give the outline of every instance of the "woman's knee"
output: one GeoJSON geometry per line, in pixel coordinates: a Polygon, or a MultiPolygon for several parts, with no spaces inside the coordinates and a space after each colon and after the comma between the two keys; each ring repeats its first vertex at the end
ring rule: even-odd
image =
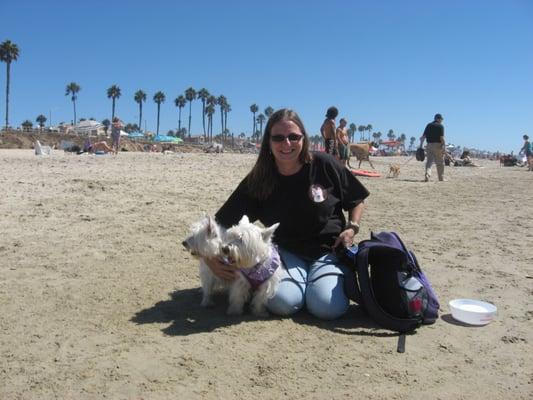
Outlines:
{"type": "Polygon", "coordinates": [[[307,310],[313,315],[321,319],[330,320],[338,318],[345,314],[349,306],[349,300],[344,292],[343,286],[339,281],[332,289],[331,286],[312,284],[307,288],[305,299],[307,310]]]}
{"type": "Polygon", "coordinates": [[[284,316],[292,315],[303,308],[305,299],[304,296],[304,290],[298,285],[292,282],[286,282],[281,282],[281,283],[273,297],[268,302],[267,306],[270,312],[277,315],[284,316]]]}

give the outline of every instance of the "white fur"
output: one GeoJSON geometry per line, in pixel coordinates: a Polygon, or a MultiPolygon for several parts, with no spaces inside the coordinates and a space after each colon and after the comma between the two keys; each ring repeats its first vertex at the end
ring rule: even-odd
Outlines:
{"type": "MultiPolygon", "coordinates": [[[[238,224],[227,230],[223,240],[222,252],[235,267],[239,269],[245,269],[252,268],[256,265],[265,261],[271,256],[272,248],[271,244],[273,233],[280,224],[275,224],[268,228],[261,228],[249,222],[248,216],[244,215],[238,224]]],[[[268,299],[272,297],[275,292],[280,279],[280,268],[278,268],[273,275],[259,286],[253,293],[251,304],[251,309],[253,314],[259,316],[268,316],[268,312],[266,306],[268,299]]],[[[251,285],[243,275],[239,274],[238,278],[234,281],[230,287],[229,294],[229,303],[228,314],[237,315],[242,314],[244,304],[249,300],[252,293],[251,285]]]]}
{"type": "Polygon", "coordinates": [[[190,230],[192,234],[187,238],[183,242],[184,247],[200,260],[200,277],[202,288],[202,297],[201,306],[206,307],[213,306],[212,294],[217,291],[222,290],[227,286],[226,282],[216,277],[211,271],[205,262],[203,258],[215,258],[221,255],[220,250],[222,242],[222,237],[224,233],[223,228],[219,226],[213,218],[207,216],[192,225],[190,230]]]}
{"type": "Polygon", "coordinates": [[[214,275],[202,259],[218,257],[227,261],[231,265],[238,269],[251,268],[270,257],[272,249],[271,242],[273,233],[279,224],[264,229],[250,223],[247,216],[243,216],[239,223],[226,231],[221,227],[210,217],[203,218],[191,227],[191,235],[182,244],[194,255],[200,258],[200,277],[203,295],[201,305],[205,307],[213,305],[212,296],[214,292],[219,291],[229,292],[229,306],[226,312],[230,315],[241,315],[247,301],[252,297],[251,308],[253,314],[259,316],[269,316],[265,304],[274,294],[280,279],[279,277],[280,267],[269,279],[262,283],[252,295],[252,288],[246,277],[239,273],[234,281],[225,281],[214,275]]]}

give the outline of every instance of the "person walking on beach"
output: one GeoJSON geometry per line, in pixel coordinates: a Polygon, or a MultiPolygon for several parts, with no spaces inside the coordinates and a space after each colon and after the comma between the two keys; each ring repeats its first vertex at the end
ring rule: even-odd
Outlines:
{"type": "Polygon", "coordinates": [[[122,123],[118,117],[114,117],[112,124],[111,137],[112,135],[112,147],[113,149],[115,154],[118,154],[120,143],[120,138],[122,127],[122,123]]]}
{"type": "Polygon", "coordinates": [[[321,127],[320,130],[325,143],[325,152],[334,156],[338,156],[337,142],[336,137],[336,128],[335,119],[338,115],[338,109],[333,106],[329,107],[326,113],[326,118],[321,127]]]}
{"type": "MultiPolygon", "coordinates": [[[[239,222],[243,215],[247,215],[251,221],[259,221],[265,226],[280,223],[273,240],[278,247],[282,262],[282,274],[280,283],[266,307],[274,314],[284,316],[291,315],[304,308],[317,317],[323,319],[336,319],[348,310],[349,300],[344,291],[344,279],[355,279],[353,270],[345,266],[335,252],[353,244],[364,208],[364,200],[369,194],[365,187],[331,155],[320,152],[313,153],[309,151],[310,139],[299,116],[293,110],[281,109],[272,114],[267,123],[261,145],[260,152],[255,165],[215,215],[216,220],[223,226],[227,228],[239,222]]],[[[215,258],[204,260],[214,274],[221,279],[232,280],[237,272],[234,267],[215,258]]]]}
{"type": "Polygon", "coordinates": [[[420,147],[422,147],[425,139],[427,141],[426,154],[425,182],[429,181],[431,174],[431,169],[434,162],[437,168],[438,180],[443,182],[444,178],[444,162],[443,158],[445,150],[444,129],[442,124],[443,118],[441,114],[436,114],[434,117],[434,121],[427,124],[423,134],[420,139],[420,147]]]}
{"type": "Polygon", "coordinates": [[[345,118],[341,118],[339,122],[339,126],[336,130],[336,139],[338,144],[338,148],[339,158],[341,162],[345,167],[349,165],[349,143],[346,126],[347,122],[345,118]]]}
{"type": "Polygon", "coordinates": [[[524,143],[523,147],[521,148],[520,153],[526,154],[525,155],[527,159],[528,171],[533,171],[533,150],[531,142],[529,142],[529,136],[527,135],[523,135],[524,143]]]}

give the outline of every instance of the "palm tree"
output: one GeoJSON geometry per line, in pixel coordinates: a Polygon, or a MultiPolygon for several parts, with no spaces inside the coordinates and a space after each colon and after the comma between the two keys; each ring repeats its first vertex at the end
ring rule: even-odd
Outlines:
{"type": "Polygon", "coordinates": [[[145,92],[141,90],[139,90],[135,93],[134,97],[135,103],[136,101],[139,105],[139,122],[138,127],[139,125],[139,130],[142,131],[141,127],[142,125],[142,103],[146,101],[146,97],[147,97],[145,92]]]}
{"type": "Polygon", "coordinates": [[[121,95],[121,89],[117,86],[119,85],[112,85],[107,91],[107,97],[112,99],[112,116],[111,120],[113,121],[114,120],[115,112],[115,102],[121,95]]]}
{"type": "Polygon", "coordinates": [[[107,133],[109,128],[111,124],[110,120],[108,119],[104,119],[102,122],[102,123],[104,126],[104,131],[107,137],[107,133]]]}
{"type": "Polygon", "coordinates": [[[357,128],[356,124],[352,123],[349,126],[349,131],[348,129],[350,140],[350,142],[354,142],[355,132],[357,132],[357,128]]]}
{"type": "Polygon", "coordinates": [[[41,115],[37,116],[36,121],[39,125],[41,132],[47,119],[43,114],[39,114],[41,115]]]}
{"type": "Polygon", "coordinates": [[[256,133],[256,118],[255,116],[256,112],[260,109],[259,108],[255,103],[250,106],[250,110],[253,114],[253,123],[252,138],[255,137],[256,133]]]}
{"type": "Polygon", "coordinates": [[[9,99],[10,77],[10,66],[12,61],[16,61],[19,55],[19,50],[17,45],[13,43],[8,39],[0,44],[0,61],[5,62],[6,64],[6,107],[5,128],[7,129],[9,125],[8,121],[9,105],[9,99]]]}
{"type": "Polygon", "coordinates": [[[360,140],[363,141],[364,141],[364,133],[362,133],[366,130],[366,126],[360,125],[358,126],[358,130],[360,133],[360,140]]]}
{"type": "Polygon", "coordinates": [[[33,125],[33,124],[30,120],[26,120],[20,125],[22,126],[24,131],[28,131],[32,129],[33,125]]]}
{"type": "Polygon", "coordinates": [[[178,133],[181,133],[181,116],[182,108],[184,108],[186,104],[186,100],[184,96],[183,95],[179,95],[174,101],[176,108],[177,106],[179,111],[178,128],[178,133]]]}
{"type": "Polygon", "coordinates": [[[387,136],[391,141],[395,139],[395,135],[393,130],[391,129],[390,129],[387,134],[387,136]]]}
{"type": "Polygon", "coordinates": [[[207,138],[210,142],[214,139],[212,134],[213,128],[213,123],[212,121],[213,115],[216,110],[215,105],[216,107],[217,101],[217,100],[215,96],[211,95],[206,99],[206,114],[208,105],[213,107],[211,112],[208,116],[208,121],[207,138]]]}
{"type": "Polygon", "coordinates": [[[154,94],[153,99],[154,101],[157,105],[157,124],[156,135],[159,135],[160,112],[160,104],[164,102],[166,98],[164,93],[161,91],[159,91],[154,94]]]}
{"type": "Polygon", "coordinates": [[[212,128],[213,122],[212,124],[213,119],[213,115],[215,111],[215,104],[213,103],[209,103],[206,105],[206,109],[205,111],[207,115],[208,119],[208,126],[207,133],[209,137],[209,141],[212,141],[212,128]]]}
{"type": "Polygon", "coordinates": [[[220,95],[216,100],[216,102],[219,106],[220,111],[221,123],[221,133],[223,134],[225,129],[224,126],[224,109],[227,102],[227,98],[223,95],[220,95]]]}
{"type": "Polygon", "coordinates": [[[190,138],[191,136],[191,116],[192,106],[192,102],[197,96],[197,94],[195,90],[191,87],[185,91],[185,97],[187,101],[189,101],[189,115],[188,134],[190,138]]]}
{"type": "Polygon", "coordinates": [[[274,109],[270,106],[269,106],[265,108],[264,113],[266,117],[266,118],[270,118],[270,116],[274,113],[274,109]]]}
{"type": "Polygon", "coordinates": [[[228,133],[229,131],[227,128],[227,117],[229,112],[231,112],[231,106],[226,100],[226,103],[224,107],[224,132],[228,133]]]}
{"type": "MultiPolygon", "coordinates": [[[[266,118],[264,114],[260,113],[257,117],[257,121],[259,124],[259,129],[260,135],[262,134],[263,130],[263,125],[266,120],[266,118]]],[[[258,137],[259,139],[259,136],[258,137]]]]}
{"type": "Polygon", "coordinates": [[[66,91],[65,96],[71,95],[71,99],[73,103],[74,118],[73,123],[75,126],[77,122],[76,115],[76,104],[77,94],[81,89],[81,88],[77,83],[73,82],[72,82],[66,86],[66,91]]]}
{"type": "Polygon", "coordinates": [[[205,122],[205,113],[206,101],[210,94],[208,90],[204,88],[203,88],[198,91],[197,96],[198,99],[201,99],[202,105],[202,123],[204,136],[206,135],[205,122]]]}
{"type": "Polygon", "coordinates": [[[369,124],[367,125],[365,130],[369,131],[368,141],[369,140],[370,142],[370,136],[371,136],[370,134],[372,130],[372,128],[373,128],[371,124],[369,124]]]}

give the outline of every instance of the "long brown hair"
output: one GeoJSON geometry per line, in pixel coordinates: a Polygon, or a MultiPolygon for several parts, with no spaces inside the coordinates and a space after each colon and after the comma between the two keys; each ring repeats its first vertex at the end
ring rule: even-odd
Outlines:
{"type": "Polygon", "coordinates": [[[311,162],[311,155],[309,152],[309,139],[302,121],[295,111],[288,109],[280,109],[272,114],[267,123],[265,129],[258,158],[254,166],[247,177],[247,183],[249,192],[251,196],[260,200],[266,199],[274,190],[277,185],[278,179],[277,167],[271,149],[270,138],[272,127],[277,123],[283,120],[291,121],[297,125],[303,135],[303,142],[302,149],[299,155],[299,161],[303,164],[311,162]]]}

